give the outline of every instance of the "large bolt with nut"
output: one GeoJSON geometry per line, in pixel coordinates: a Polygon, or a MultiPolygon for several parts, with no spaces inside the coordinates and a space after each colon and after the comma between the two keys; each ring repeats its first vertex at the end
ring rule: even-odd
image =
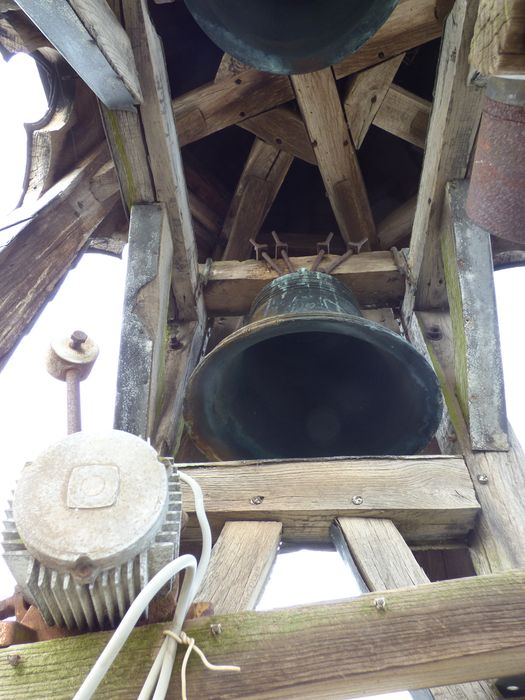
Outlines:
{"type": "Polygon", "coordinates": [[[46,364],[48,372],[54,377],[67,383],[67,426],[68,434],[81,431],[80,383],[89,375],[100,350],[95,342],[82,331],[76,330],[68,338],[61,338],[52,342],[47,355],[46,364]]]}

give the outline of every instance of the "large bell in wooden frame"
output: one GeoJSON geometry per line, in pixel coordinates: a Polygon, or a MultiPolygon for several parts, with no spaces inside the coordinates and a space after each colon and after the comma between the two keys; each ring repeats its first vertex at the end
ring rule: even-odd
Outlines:
{"type": "Polygon", "coordinates": [[[199,448],[210,458],[219,460],[413,454],[425,447],[436,431],[442,412],[441,392],[434,371],[421,354],[400,335],[363,317],[350,288],[326,273],[300,270],[277,278],[264,287],[253,303],[246,325],[226,338],[202,360],[191,377],[185,398],[184,415],[190,435],[199,448]]]}
{"type": "Polygon", "coordinates": [[[222,49],[242,62],[259,70],[281,74],[293,74],[310,72],[322,69],[337,62],[360,47],[382,26],[397,4],[399,0],[185,0],[188,9],[205,33],[222,49]]]}

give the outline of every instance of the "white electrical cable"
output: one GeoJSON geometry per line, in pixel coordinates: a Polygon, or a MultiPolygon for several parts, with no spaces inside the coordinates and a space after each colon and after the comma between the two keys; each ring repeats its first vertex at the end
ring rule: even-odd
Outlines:
{"type": "MultiPolygon", "coordinates": [[[[194,494],[196,515],[202,532],[202,550],[199,562],[191,555],[182,555],[167,565],[151,579],[132,604],[100,656],[72,700],[90,700],[142,614],[152,599],[165,584],[182,570],[186,571],[181,589],[171,630],[177,634],[181,631],[184,620],[203,579],[209,564],[212,543],[210,527],[206,516],[202,491],[196,481],[187,475],[179,473],[181,480],[190,486],[194,494]]],[[[139,700],[148,700],[155,689],[154,700],[164,700],[166,695],[176,655],[177,643],[173,638],[166,636],[139,696],[139,700]]]]}

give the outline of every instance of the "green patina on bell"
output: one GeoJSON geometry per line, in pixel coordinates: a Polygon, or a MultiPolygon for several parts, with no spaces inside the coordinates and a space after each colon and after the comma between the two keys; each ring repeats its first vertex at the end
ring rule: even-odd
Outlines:
{"type": "Polygon", "coordinates": [[[246,325],[222,341],[198,366],[190,379],[185,401],[185,417],[190,434],[197,445],[212,459],[297,458],[363,455],[399,455],[416,453],[427,445],[438,426],[442,411],[441,393],[434,371],[423,357],[400,335],[363,317],[350,289],[328,274],[301,270],[277,278],[264,287],[253,303],[246,325]]]}

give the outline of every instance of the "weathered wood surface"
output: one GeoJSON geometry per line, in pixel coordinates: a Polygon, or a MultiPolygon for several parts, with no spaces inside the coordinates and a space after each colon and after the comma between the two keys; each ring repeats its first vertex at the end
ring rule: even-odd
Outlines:
{"type": "Polygon", "coordinates": [[[19,0],[18,4],[42,32],[108,108],[134,110],[134,104],[140,103],[142,99],[141,89],[128,36],[121,26],[105,0],[48,0],[44,4],[38,0],[19,0]]]}
{"type": "Polygon", "coordinates": [[[472,448],[476,450],[508,450],[507,427],[503,372],[494,282],[490,234],[470,221],[465,213],[465,204],[468,188],[468,181],[449,182],[443,219],[442,252],[454,338],[455,370],[455,389],[465,417],[468,423],[472,448]]]}
{"type": "MultiPolygon", "coordinates": [[[[294,94],[288,77],[272,75],[250,69],[201,87],[173,100],[173,107],[181,146],[193,142],[215,132],[281,105],[294,99],[294,94]]],[[[382,28],[357,51],[334,66],[335,77],[339,79],[367,68],[440,36],[442,32],[442,23],[435,10],[440,3],[435,0],[402,0],[382,28]]]]}
{"type": "Polygon", "coordinates": [[[462,179],[465,175],[472,145],[480,118],[482,93],[481,89],[469,83],[469,73],[468,52],[477,10],[478,0],[457,0],[447,20],[441,51],[422,174],[409,254],[409,281],[404,306],[405,315],[409,316],[415,304],[418,309],[440,308],[446,304],[446,293],[440,251],[441,218],[445,193],[446,181],[453,179],[462,179]]]}
{"type": "Polygon", "coordinates": [[[221,234],[228,240],[223,256],[223,260],[243,260],[249,257],[252,249],[249,239],[256,238],[288,172],[294,157],[256,137],[242,172],[224,222],[221,234]]]}
{"type": "Polygon", "coordinates": [[[20,338],[37,316],[82,250],[92,233],[112,208],[118,196],[118,189],[98,188],[100,200],[96,197],[98,172],[105,178],[105,165],[108,159],[107,147],[102,144],[96,151],[81,161],[76,169],[61,180],[40,199],[29,207],[15,210],[5,223],[20,221],[29,217],[27,221],[11,229],[12,238],[0,251],[0,315],[2,322],[0,333],[0,367],[4,364],[20,338]]]}
{"type": "MultiPolygon", "coordinates": [[[[254,298],[265,285],[277,276],[264,261],[247,260],[241,263],[234,261],[213,262],[204,291],[205,306],[209,315],[242,315],[248,311],[254,298]]],[[[404,281],[391,253],[386,251],[353,255],[334,270],[334,276],[350,286],[362,306],[394,306],[400,302],[403,296],[404,281]]],[[[290,258],[296,270],[302,267],[310,268],[316,256],[290,258]]],[[[319,268],[321,272],[339,256],[326,255],[319,268]]],[[[204,272],[204,266],[199,267],[204,272]]]]}
{"type": "Polygon", "coordinates": [[[480,4],[470,51],[470,61],[473,67],[484,75],[496,75],[510,77],[522,77],[525,73],[525,6],[522,0],[480,0],[480,4]]]}
{"type": "Polygon", "coordinates": [[[286,106],[274,108],[270,110],[246,119],[239,123],[240,127],[254,134],[267,143],[275,146],[293,156],[315,165],[318,164],[304,123],[299,114],[286,106]]]}
{"type": "Polygon", "coordinates": [[[371,245],[375,240],[375,228],[366,190],[355,150],[350,137],[334,77],[331,68],[312,73],[291,76],[298,104],[304,120],[331,206],[341,234],[345,242],[358,244],[368,241],[371,245]]]}
{"type": "MultiPolygon", "coordinates": [[[[239,664],[241,673],[212,673],[204,669],[197,659],[190,660],[187,673],[188,691],[193,698],[225,697],[249,700],[338,700],[376,693],[463,682],[484,678],[523,672],[525,653],[525,572],[517,571],[498,575],[435,583],[384,593],[386,608],[376,607],[377,592],[353,600],[266,612],[249,612],[198,619],[184,626],[212,663],[239,664]],[[210,627],[214,623],[221,624],[222,634],[213,636],[210,627]]],[[[73,695],[108,640],[110,633],[100,633],[28,645],[23,645],[0,651],[0,699],[19,700],[30,698],[65,700],[73,695]],[[12,653],[20,653],[22,661],[16,668],[5,660],[12,653]]],[[[135,699],[163,638],[164,625],[152,625],[135,630],[94,698],[135,699]]],[[[167,698],[180,698],[180,665],[183,654],[179,654],[167,698]]]]}
{"type": "Polygon", "coordinates": [[[468,430],[458,401],[454,391],[453,337],[449,314],[444,312],[426,312],[418,314],[409,327],[411,340],[423,350],[426,346],[428,354],[440,381],[445,398],[450,425],[449,431],[438,435],[441,448],[449,452],[455,450],[463,454],[482,509],[470,544],[474,567],[478,574],[496,572],[525,567],[525,505],[522,495],[525,491],[525,454],[509,425],[509,436],[510,448],[508,452],[474,452],[471,448],[468,430]],[[438,329],[442,335],[439,340],[430,340],[424,337],[429,328],[438,329]]]}
{"type": "Polygon", "coordinates": [[[155,413],[158,403],[159,378],[161,373],[165,353],[168,305],[170,296],[173,246],[165,209],[161,204],[135,205],[131,211],[128,259],[117,380],[117,391],[114,427],[141,436],[145,439],[150,438],[155,420],[155,413]]]}
{"type": "Polygon", "coordinates": [[[388,249],[399,244],[404,239],[408,238],[411,233],[413,225],[417,201],[417,194],[401,205],[388,215],[378,224],[377,229],[378,238],[381,248],[388,249]]]}
{"type": "MultiPolygon", "coordinates": [[[[429,579],[419,565],[407,544],[392,521],[386,519],[348,518],[339,518],[334,525],[336,547],[347,550],[342,553],[343,557],[350,555],[369,591],[381,591],[429,583],[429,579]]],[[[498,698],[499,694],[484,682],[432,688],[430,697],[439,700],[465,700],[498,698]]]]}
{"type": "Polygon", "coordinates": [[[215,614],[235,613],[254,609],[263,590],[275,559],[281,538],[282,526],[277,522],[226,522],[216,543],[213,548],[210,564],[202,584],[196,595],[195,601],[210,602],[215,614]]]}
{"type": "Polygon", "coordinates": [[[173,259],[174,263],[172,284],[179,318],[187,320],[195,320],[204,314],[198,288],[197,256],[187,191],[176,130],[170,104],[170,94],[167,74],[161,43],[151,22],[145,0],[125,2],[123,6],[124,24],[130,38],[144,94],[140,112],[149,161],[153,176],[156,200],[165,204],[173,240],[173,259]]]}
{"type": "Polygon", "coordinates": [[[357,74],[350,79],[343,101],[343,105],[352,139],[356,149],[360,148],[369,128],[382,104],[398,69],[404,58],[405,54],[401,54],[357,74]]]}
{"type": "MultiPolygon", "coordinates": [[[[227,520],[275,520],[283,523],[283,540],[302,542],[325,542],[329,540],[329,526],[336,516],[389,517],[412,542],[463,537],[473,525],[478,509],[471,482],[461,458],[436,457],[408,458],[342,458],[332,460],[233,462],[178,465],[196,479],[203,489],[207,513],[216,536],[227,520]],[[353,503],[353,496],[360,496],[363,502],[353,503]]],[[[199,534],[191,492],[183,485],[183,497],[190,519],[183,537],[188,541],[198,540],[199,534]]]]}
{"type": "Polygon", "coordinates": [[[387,92],[379,110],[372,121],[374,125],[406,141],[423,149],[426,141],[432,105],[429,101],[419,97],[396,85],[392,85],[387,92]]]}

